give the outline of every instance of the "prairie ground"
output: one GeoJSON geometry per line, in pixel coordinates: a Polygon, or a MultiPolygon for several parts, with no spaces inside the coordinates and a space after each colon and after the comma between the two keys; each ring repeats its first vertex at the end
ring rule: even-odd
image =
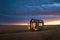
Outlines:
{"type": "Polygon", "coordinates": [[[37,32],[33,31],[29,31],[28,26],[24,26],[16,25],[0,25],[0,40],[60,40],[60,25],[45,25],[44,28],[45,29],[47,30],[39,31],[35,31],[37,32]]]}

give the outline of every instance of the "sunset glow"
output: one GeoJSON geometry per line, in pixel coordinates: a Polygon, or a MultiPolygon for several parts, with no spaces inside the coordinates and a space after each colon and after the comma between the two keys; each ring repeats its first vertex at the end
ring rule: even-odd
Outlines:
{"type": "Polygon", "coordinates": [[[43,23],[46,25],[60,25],[60,20],[56,21],[54,21],[43,23]]]}
{"type": "MultiPolygon", "coordinates": [[[[60,25],[60,20],[56,21],[45,22],[44,25],[60,25]]],[[[20,23],[22,24],[18,24],[19,25],[30,25],[27,23],[20,23]]],[[[16,24],[16,25],[17,25],[17,24],[16,24]]]]}
{"type": "Polygon", "coordinates": [[[15,24],[8,24],[11,25],[30,25],[27,23],[17,23],[15,24]]]}
{"type": "MultiPolygon", "coordinates": [[[[60,20],[44,20],[44,25],[60,25],[60,20]]],[[[18,23],[8,23],[4,24],[6,23],[2,24],[3,25],[30,25],[29,22],[25,22],[21,23],[22,22],[18,23]]]]}
{"type": "MultiPolygon", "coordinates": [[[[60,18],[51,18],[49,19],[45,18],[44,20],[43,18],[44,24],[45,25],[60,25],[60,18]]],[[[23,22],[25,21],[21,22],[17,22],[13,23],[12,22],[8,23],[2,23],[2,25],[28,25],[29,27],[30,23],[29,24],[30,20],[26,20],[28,21],[23,22]]]]}
{"type": "Polygon", "coordinates": [[[32,18],[36,19],[40,19],[38,20],[42,19],[44,21],[44,25],[60,25],[60,1],[58,0],[6,0],[2,1],[2,0],[0,2],[0,25],[29,25],[29,23],[32,18]],[[2,5],[3,5],[3,6],[2,7],[2,5]]]}
{"type": "Polygon", "coordinates": [[[23,23],[21,24],[15,24],[18,25],[30,25],[27,23],[23,23]]]}

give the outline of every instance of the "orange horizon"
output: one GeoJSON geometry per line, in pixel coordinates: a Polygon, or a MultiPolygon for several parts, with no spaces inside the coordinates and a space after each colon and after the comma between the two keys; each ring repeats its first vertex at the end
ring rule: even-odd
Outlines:
{"type": "MultiPolygon", "coordinates": [[[[48,19],[44,19],[44,25],[60,25],[60,19],[58,18],[52,18],[48,19]]],[[[5,25],[29,25],[29,22],[20,22],[18,23],[2,23],[5,25]]]]}
{"type": "MultiPolygon", "coordinates": [[[[60,25],[60,20],[56,21],[45,22],[44,25],[60,25]]],[[[3,24],[6,25],[31,25],[28,23],[14,23],[16,24],[12,23],[14,24],[3,24]]]]}

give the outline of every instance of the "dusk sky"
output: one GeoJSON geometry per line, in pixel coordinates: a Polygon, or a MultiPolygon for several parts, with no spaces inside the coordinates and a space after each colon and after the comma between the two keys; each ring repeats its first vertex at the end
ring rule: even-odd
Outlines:
{"type": "MultiPolygon", "coordinates": [[[[29,23],[29,22],[31,18],[43,19],[45,23],[50,22],[55,22],[53,23],[57,22],[55,23],[59,22],[60,22],[60,0],[0,0],[0,24],[18,24],[25,23],[29,23]]],[[[59,23],[59,24],[60,24],[60,23],[59,23]]]]}

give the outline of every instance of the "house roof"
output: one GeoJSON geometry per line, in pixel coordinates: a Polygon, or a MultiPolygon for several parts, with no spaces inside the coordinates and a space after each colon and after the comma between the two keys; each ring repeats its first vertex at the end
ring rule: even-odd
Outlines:
{"type": "Polygon", "coordinates": [[[37,22],[35,23],[43,22],[43,20],[42,19],[38,20],[40,19],[33,19],[33,18],[29,21],[32,22],[37,22]]]}

